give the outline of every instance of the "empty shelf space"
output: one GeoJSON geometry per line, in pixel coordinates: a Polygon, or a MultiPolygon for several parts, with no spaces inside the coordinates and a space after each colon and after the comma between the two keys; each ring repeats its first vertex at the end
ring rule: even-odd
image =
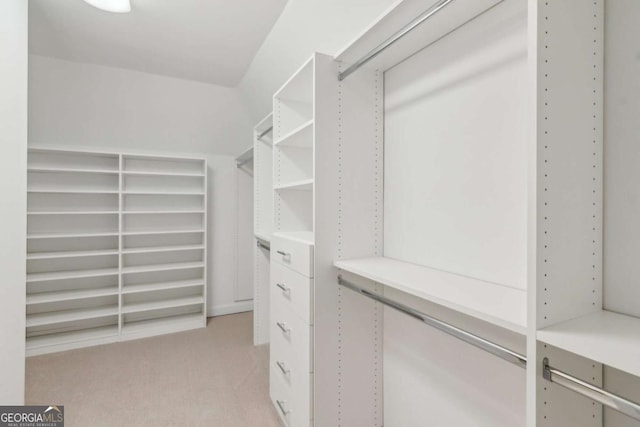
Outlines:
{"type": "Polygon", "coordinates": [[[313,187],[314,179],[306,179],[292,182],[289,182],[275,186],[274,189],[277,190],[287,190],[308,191],[312,191],[313,187]]]}
{"type": "Polygon", "coordinates": [[[32,211],[26,213],[29,215],[108,215],[119,214],[119,211],[32,211]]]}
{"type": "Polygon", "coordinates": [[[291,240],[310,245],[314,245],[314,235],[312,231],[278,231],[273,233],[273,237],[279,237],[291,240]]]}
{"type": "Polygon", "coordinates": [[[138,214],[138,215],[161,214],[203,214],[205,210],[143,210],[138,211],[124,211],[123,214],[128,215],[133,215],[138,214]]]}
{"type": "Polygon", "coordinates": [[[588,315],[563,322],[537,331],[537,339],[542,342],[579,355],[595,361],[626,372],[636,376],[640,376],[640,318],[620,314],[603,310],[588,315]]]}
{"type": "Polygon", "coordinates": [[[107,327],[102,327],[86,329],[76,331],[52,334],[26,338],[26,349],[29,350],[45,347],[54,346],[103,338],[116,337],[118,333],[118,326],[105,326],[107,327]]]}
{"type": "Polygon", "coordinates": [[[123,232],[122,235],[124,236],[147,235],[152,235],[175,234],[182,234],[199,233],[203,233],[205,229],[195,229],[191,230],[167,230],[145,231],[137,231],[123,232]]]}
{"type": "Polygon", "coordinates": [[[205,194],[204,192],[200,192],[178,191],[123,191],[122,194],[127,195],[194,195],[201,196],[205,194]]]}
{"type": "Polygon", "coordinates": [[[39,273],[27,274],[26,282],[29,283],[46,281],[93,277],[116,275],[118,274],[118,268],[108,268],[104,269],[79,270],[71,271],[66,271],[43,273],[39,273]]]}
{"type": "Polygon", "coordinates": [[[59,167],[35,166],[31,166],[26,169],[30,172],[35,172],[58,173],[84,173],[99,174],[116,175],[120,173],[118,170],[107,170],[93,169],[71,168],[59,167]]]}
{"type": "Polygon", "coordinates": [[[137,334],[143,333],[148,330],[156,329],[164,331],[168,329],[174,330],[185,329],[191,329],[205,326],[204,325],[203,313],[198,313],[194,314],[174,316],[164,318],[138,321],[123,324],[122,331],[122,335],[137,334]]]}
{"type": "Polygon", "coordinates": [[[93,189],[95,190],[87,189],[28,189],[27,192],[30,193],[41,193],[64,194],[117,194],[120,192],[117,190],[111,190],[93,189]]]}
{"type": "Polygon", "coordinates": [[[313,126],[314,122],[313,119],[304,123],[279,139],[274,142],[274,146],[280,145],[285,146],[302,147],[306,147],[311,148],[313,145],[313,126]]]}
{"type": "Polygon", "coordinates": [[[138,176],[158,176],[163,177],[161,176],[178,177],[202,177],[206,176],[202,173],[175,172],[143,171],[123,171],[122,173],[123,175],[138,176]]]}
{"type": "Polygon", "coordinates": [[[125,267],[121,270],[124,274],[139,273],[159,271],[179,270],[183,269],[204,268],[204,262],[182,262],[184,263],[161,264],[146,265],[125,267]]]}
{"type": "Polygon", "coordinates": [[[35,294],[27,295],[26,300],[28,305],[46,303],[75,300],[98,297],[116,295],[118,294],[118,287],[108,287],[106,288],[102,288],[79,290],[70,290],[51,292],[46,292],[35,294]]]}
{"type": "Polygon", "coordinates": [[[159,252],[185,251],[190,250],[203,250],[205,246],[201,245],[186,245],[182,246],[168,246],[148,247],[134,248],[124,249],[122,253],[126,254],[146,253],[159,252]]]}
{"type": "Polygon", "coordinates": [[[118,249],[107,249],[103,250],[95,250],[73,251],[40,252],[32,253],[27,254],[27,260],[37,260],[50,259],[69,258],[86,257],[97,256],[101,256],[118,255],[119,253],[118,249]]]}
{"type": "Polygon", "coordinates": [[[118,315],[118,309],[117,305],[112,307],[106,307],[86,309],[61,311],[55,312],[43,313],[27,315],[26,323],[26,327],[31,327],[48,325],[74,321],[90,319],[118,315]]]}
{"type": "Polygon", "coordinates": [[[27,235],[27,239],[42,239],[65,238],[71,238],[94,237],[103,237],[118,236],[118,232],[105,232],[103,233],[100,232],[96,233],[61,233],[31,234],[27,235]]]}
{"type": "Polygon", "coordinates": [[[189,297],[166,300],[130,304],[123,306],[122,311],[123,314],[164,309],[200,304],[204,303],[204,299],[203,296],[196,296],[192,297],[189,297]]]}
{"type": "Polygon", "coordinates": [[[521,334],[526,334],[526,291],[409,263],[383,257],[335,261],[335,267],[409,294],[521,334]]]}
{"type": "Polygon", "coordinates": [[[168,282],[163,282],[143,284],[131,285],[127,285],[123,286],[122,294],[129,294],[153,291],[157,291],[199,286],[204,286],[204,281],[201,279],[197,279],[195,280],[188,280],[168,282]]]}

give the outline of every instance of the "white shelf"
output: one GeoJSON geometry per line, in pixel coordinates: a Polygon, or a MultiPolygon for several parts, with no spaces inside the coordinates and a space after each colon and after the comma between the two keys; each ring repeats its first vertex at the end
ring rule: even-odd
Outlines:
{"type": "Polygon", "coordinates": [[[56,194],[119,194],[119,190],[105,190],[97,189],[93,190],[85,189],[30,189],[26,192],[31,193],[56,194]]]}
{"type": "Polygon", "coordinates": [[[186,269],[200,268],[204,268],[205,265],[204,262],[181,262],[183,263],[163,264],[146,265],[138,266],[134,266],[126,267],[122,268],[122,273],[125,274],[140,273],[149,272],[166,271],[186,269]]]}
{"type": "Polygon", "coordinates": [[[640,318],[620,314],[608,311],[599,311],[592,314],[574,319],[537,331],[537,339],[542,342],[579,355],[595,361],[626,372],[636,376],[640,376],[640,318]]]}
{"type": "Polygon", "coordinates": [[[119,291],[117,287],[111,287],[81,290],[72,290],[53,292],[46,292],[28,295],[26,296],[27,305],[46,303],[66,301],[107,296],[117,295],[119,291]]]}
{"type": "Polygon", "coordinates": [[[168,191],[123,191],[122,194],[127,195],[168,195],[191,196],[202,196],[206,194],[203,192],[168,191]]]}
{"type": "Polygon", "coordinates": [[[122,313],[125,314],[148,311],[159,310],[163,309],[181,307],[204,303],[204,298],[201,296],[195,296],[193,297],[189,297],[158,301],[131,304],[123,306],[122,313]]]}
{"type": "Polygon", "coordinates": [[[423,299],[504,328],[522,334],[526,334],[526,291],[421,266],[383,257],[335,261],[334,265],[340,269],[363,277],[423,299]]]}
{"type": "Polygon", "coordinates": [[[174,245],[176,246],[163,246],[153,247],[135,248],[123,249],[122,254],[133,254],[146,253],[163,252],[183,251],[194,250],[203,250],[205,246],[201,245],[188,245],[180,246],[174,245]]]}
{"type": "Polygon", "coordinates": [[[122,171],[122,175],[139,176],[148,176],[171,177],[199,177],[203,178],[205,175],[201,173],[174,173],[168,172],[146,171],[122,171]]]}
{"type": "Polygon", "coordinates": [[[71,238],[94,237],[107,237],[118,236],[118,232],[100,232],[96,233],[49,233],[33,234],[27,235],[27,239],[42,239],[65,238],[71,238]]]}
{"type": "Polygon", "coordinates": [[[176,234],[186,234],[203,233],[205,229],[194,229],[192,230],[167,230],[145,231],[137,231],[123,232],[122,235],[125,236],[148,235],[153,235],[176,234]]]}
{"type": "Polygon", "coordinates": [[[267,234],[259,232],[255,232],[255,234],[254,234],[256,238],[262,241],[270,243],[271,241],[271,234],[267,234]]]}
{"type": "Polygon", "coordinates": [[[78,168],[67,168],[45,167],[39,167],[35,166],[33,167],[28,167],[28,172],[33,172],[56,173],[82,173],[101,174],[118,175],[120,172],[117,170],[86,169],[78,168]]]}
{"type": "Polygon", "coordinates": [[[175,330],[173,331],[198,328],[204,326],[203,313],[197,313],[195,314],[173,316],[165,318],[155,319],[125,323],[122,327],[122,335],[134,335],[138,336],[143,334],[148,335],[150,331],[158,330],[160,331],[175,330]]]}
{"type": "Polygon", "coordinates": [[[313,130],[314,120],[312,119],[294,129],[284,136],[274,142],[274,146],[287,146],[305,148],[312,148],[313,144],[313,130]]]}
{"type": "Polygon", "coordinates": [[[26,323],[26,327],[42,326],[74,321],[84,320],[118,315],[118,309],[117,305],[112,307],[106,307],[86,309],[61,311],[57,312],[35,314],[27,315],[26,323]]]}
{"type": "Polygon", "coordinates": [[[29,351],[46,347],[59,347],[74,343],[79,343],[86,341],[112,337],[116,337],[118,333],[118,326],[109,326],[105,327],[93,328],[69,332],[46,335],[26,338],[26,349],[29,351]]]}
{"type": "Polygon", "coordinates": [[[144,211],[123,211],[122,213],[126,215],[135,214],[143,215],[150,214],[202,214],[206,211],[202,210],[157,210],[155,211],[148,210],[144,211]]]}
{"type": "Polygon", "coordinates": [[[314,245],[314,235],[312,231],[278,231],[273,233],[273,236],[287,239],[291,240],[310,245],[314,245]]]}
{"type": "Polygon", "coordinates": [[[106,249],[104,250],[95,250],[73,251],[40,252],[32,253],[27,253],[27,260],[59,259],[62,258],[71,258],[84,257],[101,256],[118,255],[119,253],[118,249],[106,249]]]}
{"type": "Polygon", "coordinates": [[[313,191],[313,187],[314,179],[306,179],[304,180],[296,181],[275,186],[274,185],[274,190],[280,191],[281,190],[309,191],[313,191]]]}
{"type": "Polygon", "coordinates": [[[32,211],[26,213],[29,215],[106,215],[119,214],[119,211],[32,211]]]}
{"type": "Polygon", "coordinates": [[[168,282],[151,283],[147,284],[127,285],[123,286],[122,293],[125,294],[129,294],[146,292],[166,290],[183,288],[199,286],[204,286],[204,281],[201,279],[197,279],[193,280],[189,280],[168,282]]]}
{"type": "Polygon", "coordinates": [[[96,269],[82,270],[66,271],[42,273],[37,273],[27,274],[27,283],[42,282],[42,281],[59,280],[82,278],[116,275],[118,274],[118,268],[106,268],[104,269],[96,269]]]}

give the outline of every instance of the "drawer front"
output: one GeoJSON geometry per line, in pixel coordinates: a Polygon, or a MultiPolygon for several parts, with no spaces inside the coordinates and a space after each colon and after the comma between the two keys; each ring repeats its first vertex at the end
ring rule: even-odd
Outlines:
{"type": "Polygon", "coordinates": [[[279,264],[273,263],[271,267],[271,288],[270,290],[272,307],[288,307],[307,324],[313,324],[313,280],[279,264]]]}
{"type": "Polygon", "coordinates": [[[314,246],[279,237],[273,237],[271,244],[271,260],[294,270],[307,277],[313,277],[313,247],[314,246]]]}
{"type": "Polygon", "coordinates": [[[271,353],[270,365],[270,381],[275,382],[283,382],[289,392],[289,396],[291,407],[292,420],[300,418],[307,421],[312,419],[312,409],[313,405],[312,396],[312,374],[308,372],[308,366],[300,366],[299,363],[291,359],[289,354],[282,348],[278,348],[271,353]]]}
{"type": "MultiPolygon", "coordinates": [[[[274,375],[273,369],[270,378],[270,392],[271,398],[276,410],[286,426],[294,427],[305,426],[312,426],[312,421],[311,404],[307,401],[303,400],[310,396],[302,396],[294,390],[279,376],[274,375]]],[[[311,375],[307,374],[308,378],[311,375]]]]}
{"type": "Polygon", "coordinates": [[[282,301],[272,299],[271,311],[270,350],[272,359],[286,355],[296,372],[301,372],[305,371],[309,373],[313,372],[311,345],[313,341],[312,335],[313,331],[312,327],[304,322],[282,301]]]}

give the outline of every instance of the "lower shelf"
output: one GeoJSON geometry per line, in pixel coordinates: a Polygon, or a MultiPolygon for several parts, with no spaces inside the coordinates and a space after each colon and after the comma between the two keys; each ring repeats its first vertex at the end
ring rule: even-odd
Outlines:
{"type": "Polygon", "coordinates": [[[118,326],[108,326],[77,331],[46,335],[27,338],[26,345],[27,356],[33,356],[58,351],[73,349],[87,346],[87,342],[91,341],[92,345],[96,345],[117,341],[118,330],[118,326]]]}
{"type": "Polygon", "coordinates": [[[204,314],[200,313],[191,314],[168,317],[164,318],[138,321],[124,324],[122,328],[123,339],[133,339],[145,336],[150,336],[174,332],[191,329],[200,328],[206,326],[204,314]]]}
{"type": "Polygon", "coordinates": [[[125,314],[148,311],[157,310],[195,305],[204,303],[204,298],[201,296],[196,296],[192,297],[178,298],[175,299],[147,302],[131,304],[123,306],[122,313],[125,314]]]}
{"type": "Polygon", "coordinates": [[[563,322],[537,331],[537,339],[542,342],[579,355],[636,376],[640,376],[640,318],[620,314],[602,310],[591,314],[563,322]]]}
{"type": "Polygon", "coordinates": [[[30,327],[52,325],[61,323],[92,319],[118,315],[118,306],[111,306],[109,307],[91,308],[87,309],[69,310],[46,313],[31,314],[26,316],[26,328],[30,327]]]}

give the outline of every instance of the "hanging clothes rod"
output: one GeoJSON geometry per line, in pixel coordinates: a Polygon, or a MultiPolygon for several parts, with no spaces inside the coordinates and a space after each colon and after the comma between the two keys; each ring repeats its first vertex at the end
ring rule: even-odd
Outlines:
{"type": "Polygon", "coordinates": [[[635,419],[640,420],[640,404],[628,400],[622,397],[590,384],[564,372],[551,367],[547,358],[543,358],[543,378],[575,392],[635,419]]]}
{"type": "Polygon", "coordinates": [[[338,283],[345,287],[397,310],[441,331],[474,346],[492,354],[520,367],[526,368],[527,360],[525,356],[478,336],[433,317],[400,303],[368,290],[360,287],[346,280],[340,274],[338,277],[338,283]]]}
{"type": "Polygon", "coordinates": [[[257,241],[257,247],[265,250],[270,251],[270,246],[266,245],[263,243],[259,241],[257,241]]]}
{"type": "Polygon", "coordinates": [[[252,159],[253,159],[253,147],[250,147],[246,150],[236,158],[236,167],[239,167],[238,168],[252,159]]]}
{"type": "Polygon", "coordinates": [[[369,52],[363,57],[349,67],[344,71],[338,74],[338,80],[341,81],[381,53],[386,49],[402,38],[439,11],[446,6],[453,0],[439,0],[419,16],[385,41],[369,52]]]}
{"type": "Polygon", "coordinates": [[[259,134],[257,137],[258,140],[262,139],[262,138],[273,130],[273,126],[270,127],[259,134]]]}

